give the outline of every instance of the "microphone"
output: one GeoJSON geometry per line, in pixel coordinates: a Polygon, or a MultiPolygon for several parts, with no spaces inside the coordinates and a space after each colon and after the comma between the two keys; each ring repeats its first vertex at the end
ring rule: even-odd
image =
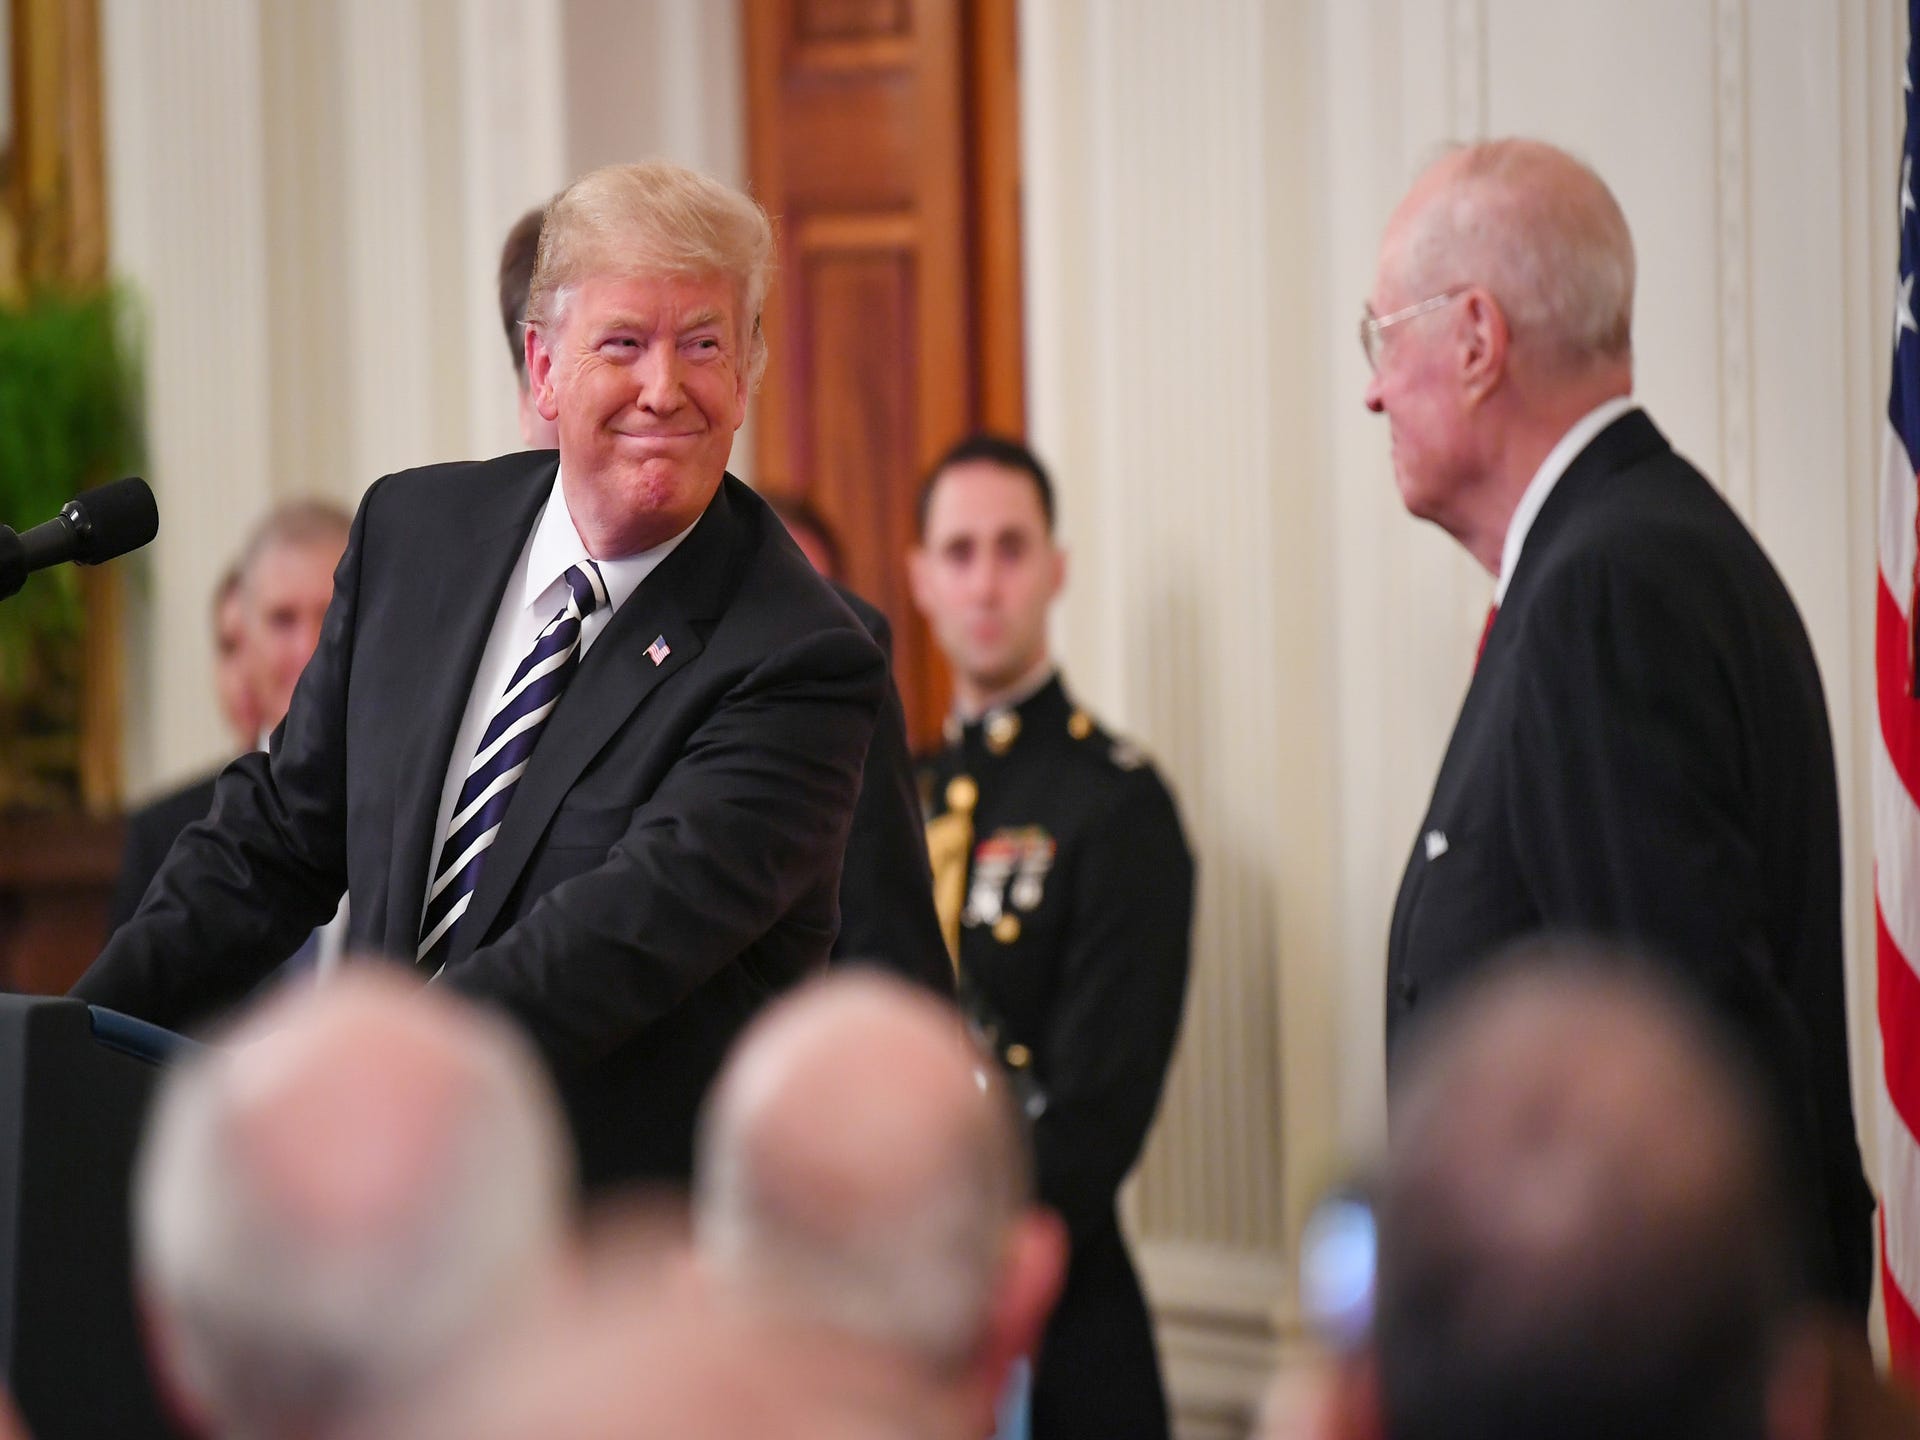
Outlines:
{"type": "Polygon", "coordinates": [[[127,477],[85,492],[66,503],[56,518],[19,533],[0,525],[0,600],[19,592],[29,573],[61,563],[98,564],[146,545],[157,535],[158,515],[152,491],[142,478],[127,477]]]}

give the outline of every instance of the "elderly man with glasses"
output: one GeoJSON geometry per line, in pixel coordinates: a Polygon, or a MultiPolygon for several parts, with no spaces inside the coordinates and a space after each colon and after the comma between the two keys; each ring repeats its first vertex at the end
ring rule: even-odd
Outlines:
{"type": "Polygon", "coordinates": [[[1537,931],[1579,931],[1623,941],[1658,955],[1731,1023],[1767,1076],[1775,1115],[1791,1152],[1802,1259],[1822,1295],[1864,1317],[1870,1285],[1872,1201],[1861,1171],[1849,1089],[1841,927],[1838,810],[1830,731],[1814,655],[1790,595],[1755,540],[1706,479],[1675,452],[1631,396],[1634,254],[1625,216],[1601,179],[1571,156],[1539,142],[1505,139],[1451,152],[1422,174],[1388,223],[1361,337],[1371,368],[1364,403],[1389,419],[1395,478],[1408,511],[1447,530],[1496,580],[1475,671],[1400,887],[1389,934],[1387,1020],[1389,1071],[1417,1022],[1500,946],[1537,931]]]}

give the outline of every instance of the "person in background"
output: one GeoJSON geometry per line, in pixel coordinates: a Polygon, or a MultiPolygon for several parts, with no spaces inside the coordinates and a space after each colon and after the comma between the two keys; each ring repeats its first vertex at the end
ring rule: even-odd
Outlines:
{"type": "Polygon", "coordinates": [[[528,449],[558,449],[559,441],[557,422],[544,416],[532,396],[527,369],[525,335],[528,294],[536,264],[540,234],[547,207],[543,205],[531,208],[514,223],[503,245],[498,272],[498,296],[501,318],[516,379],[518,424],[523,441],[528,449]]]}
{"type": "MultiPolygon", "coordinates": [[[[216,644],[215,691],[239,753],[260,749],[284,717],[296,681],[312,655],[331,593],[333,571],[343,553],[351,520],[346,510],[323,500],[297,500],[276,506],[254,527],[238,559],[217,586],[212,612],[216,644]]],[[[181,831],[210,814],[218,770],[153,800],[128,816],[121,866],[109,903],[109,929],[117,929],[131,918],[181,831]]]]}
{"type": "Polygon", "coordinates": [[[237,561],[224,572],[215,590],[212,611],[215,645],[215,691],[221,714],[233,739],[233,753],[238,754],[254,747],[264,725],[248,681],[245,653],[245,614],[240,565],[237,561]]]}
{"type": "Polygon", "coordinates": [[[912,593],[953,670],[954,700],[943,749],[926,759],[921,772],[939,915],[957,964],[963,1007],[1000,1059],[1033,1124],[1040,1199],[1064,1217],[1073,1240],[1067,1280],[1036,1361],[1032,1405],[1033,1437],[1165,1440],[1168,1420],[1150,1317],[1118,1223],[1116,1191],[1141,1154],[1161,1094],[1179,1028],[1188,974],[1194,871],[1172,796],[1139,749],[1107,732],[1067,695],[1047,646],[1047,612],[1065,581],[1065,556],[1055,543],[1053,487],[1036,456],[1014,440],[982,435],[962,440],[934,465],[920,493],[918,545],[909,558],[912,593]]]}

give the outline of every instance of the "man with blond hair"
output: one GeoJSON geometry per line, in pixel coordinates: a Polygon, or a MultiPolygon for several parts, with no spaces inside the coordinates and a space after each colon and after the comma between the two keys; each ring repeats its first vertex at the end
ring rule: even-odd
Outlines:
{"type": "Polygon", "coordinates": [[[503,1008],[527,1029],[558,1079],[588,1186],[687,1175],[695,1110],[732,1039],[767,997],[825,961],[837,925],[836,888],[862,762],[886,682],[883,656],[809,568],[771,511],[724,468],[767,348],[758,322],[772,270],[771,226],[747,197],[676,165],[653,163],[596,170],[572,184],[548,210],[529,298],[526,355],[534,404],[558,429],[558,449],[402,472],[373,484],[360,505],[321,638],[271,756],[243,758],[221,778],[213,824],[186,835],[141,907],[75,989],[85,999],[173,1025],[248,984],[349,893],[351,949],[381,951],[426,979],[503,1008]]]}
{"type": "Polygon", "coordinates": [[[1447,530],[1496,580],[1483,647],[1402,884],[1389,932],[1387,1029],[1390,1068],[1413,1021],[1506,941],[1538,931],[1588,932],[1657,955],[1729,1021],[1762,1067],[1791,1148],[1798,1235],[1823,1296],[1864,1317],[1870,1285],[1870,1197],[1861,1170],[1850,1099],[1841,935],[1838,809],[1830,732],[1812,648],[1787,589],[1745,526],[1700,473],[1677,454],[1631,397],[1634,254],[1624,214],[1599,176],[1564,152],[1534,140],[1498,140],[1450,152],[1419,177],[1386,228],[1361,336],[1372,371],[1364,403],[1389,419],[1396,481],[1408,511],[1447,530]]]}
{"type": "Polygon", "coordinates": [[[553,1093],[531,1052],[511,1027],[456,1000],[365,968],[337,984],[259,1009],[220,1048],[207,1050],[167,1076],[148,1126],[135,1177],[136,1276],[162,1388],[193,1432],[213,1437],[324,1437],[354,1433],[384,1410],[401,1408],[561,1289],[567,1266],[571,1188],[564,1130],[553,1093]]]}

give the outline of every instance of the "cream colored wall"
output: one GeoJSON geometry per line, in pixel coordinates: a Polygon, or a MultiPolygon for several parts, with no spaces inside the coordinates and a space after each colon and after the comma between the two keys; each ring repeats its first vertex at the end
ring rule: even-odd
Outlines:
{"type": "Polygon", "coordinates": [[[226,742],[211,701],[206,608],[211,586],[254,520],[278,498],[317,493],[351,504],[379,474],[424,461],[498,452],[516,445],[511,380],[492,295],[499,243],[512,219],[562,181],[558,0],[347,0],[318,6],[286,0],[102,0],[113,265],[145,298],[150,468],[162,521],[130,627],[125,769],[134,798],[220,759],[226,742]]]}
{"type": "MultiPolygon", "coordinates": [[[[1029,367],[1034,440],[1058,472],[1073,570],[1055,637],[1078,691],[1151,747],[1179,791],[1202,867],[1197,963],[1186,1034],[1159,1130],[1128,1207],[1162,1319],[1184,1435],[1238,1434],[1278,1342],[1294,1338],[1289,1247],[1306,1204],[1380,1134],[1380,974],[1391,895],[1463,687],[1490,585],[1447,541],[1400,513],[1379,424],[1359,407],[1364,368],[1353,334],[1381,223],[1425,155],[1444,137],[1525,131],[1586,154],[1618,188],[1641,246],[1640,393],[1662,425],[1725,488],[1777,559],[1813,630],[1833,708],[1846,810],[1857,1071],[1873,1057],[1866,845],[1872,495],[1884,384],[1903,19],[1894,0],[1028,0],[1020,12],[1029,367]]],[[[164,515],[135,629],[127,762],[137,790],[183,775],[219,752],[202,641],[207,586],[254,516],[275,497],[313,490],[347,499],[395,466],[510,447],[512,392],[490,299],[497,244],[511,218],[588,164],[661,152],[736,179],[744,173],[737,12],[726,0],[170,0],[104,0],[115,264],[147,294],[152,471],[164,515]]]]}
{"type": "Polygon", "coordinates": [[[1442,536],[1403,515],[1392,486],[1383,426],[1359,404],[1366,371],[1353,334],[1382,222],[1420,165],[1445,138],[1537,133],[1583,153],[1616,187],[1639,242],[1638,393],[1675,442],[1720,483],[1774,556],[1808,620],[1829,692],[1844,796],[1857,1106],[1871,1147],[1873,1036],[1867,780],[1874,491],[1885,376],[1904,21],[1892,0],[1623,0],[1599,7],[1579,0],[1036,0],[1022,9],[1030,378],[1034,440],[1058,469],[1075,574],[1055,632],[1070,672],[1088,700],[1148,742],[1178,789],[1202,864],[1197,963],[1182,1054],[1129,1210],[1159,1314],[1185,1436],[1238,1434],[1275,1345],[1296,1338],[1289,1247],[1310,1198],[1379,1140],[1383,945],[1394,890],[1465,683],[1491,583],[1442,536]]]}

